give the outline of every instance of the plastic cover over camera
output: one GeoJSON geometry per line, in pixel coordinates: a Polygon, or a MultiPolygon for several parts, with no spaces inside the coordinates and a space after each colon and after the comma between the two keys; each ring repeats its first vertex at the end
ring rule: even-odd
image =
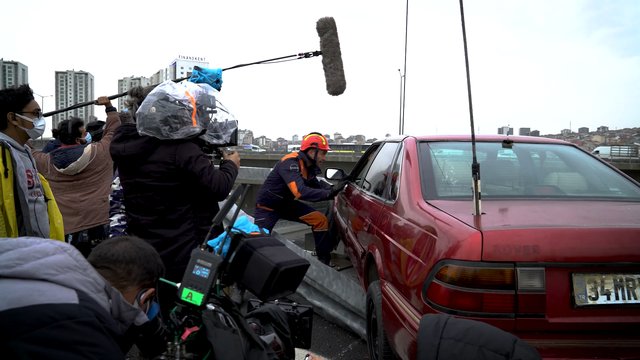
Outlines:
{"type": "Polygon", "coordinates": [[[212,145],[229,143],[232,136],[237,129],[237,120],[219,101],[219,92],[208,84],[193,83],[188,81],[178,83],[168,80],[155,87],[144,100],[136,112],[137,128],[140,134],[168,140],[175,139],[185,139],[203,135],[201,138],[212,145]]]}

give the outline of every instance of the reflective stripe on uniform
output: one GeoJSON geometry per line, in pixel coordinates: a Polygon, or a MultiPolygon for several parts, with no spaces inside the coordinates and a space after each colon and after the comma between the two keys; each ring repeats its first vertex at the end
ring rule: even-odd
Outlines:
{"type": "Polygon", "coordinates": [[[326,216],[322,213],[318,211],[314,211],[312,212],[300,217],[299,219],[312,227],[312,231],[328,231],[328,220],[326,216]]]}

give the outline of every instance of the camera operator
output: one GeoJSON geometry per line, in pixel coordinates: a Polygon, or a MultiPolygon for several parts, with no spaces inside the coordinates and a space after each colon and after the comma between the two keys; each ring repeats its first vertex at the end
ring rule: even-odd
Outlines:
{"type": "MultiPolygon", "coordinates": [[[[120,183],[122,187],[127,224],[126,234],[138,236],[151,244],[160,254],[166,268],[166,279],[177,283],[181,280],[190,258],[191,251],[204,241],[211,226],[211,221],[219,210],[218,203],[228,196],[236,179],[240,165],[239,153],[225,154],[219,166],[215,166],[210,157],[202,150],[197,136],[200,129],[205,129],[211,120],[205,111],[200,111],[200,106],[215,101],[215,97],[206,93],[195,97],[196,115],[193,119],[192,103],[176,101],[176,97],[184,96],[184,90],[169,94],[165,92],[187,85],[177,84],[167,81],[155,87],[138,87],[130,89],[126,103],[134,119],[134,123],[121,125],[111,144],[111,155],[118,169],[120,183]]],[[[162,313],[167,316],[176,299],[174,289],[161,285],[159,299],[162,313]]],[[[221,228],[210,235],[214,237],[222,232],[221,228]]]]}
{"type": "Polygon", "coordinates": [[[167,342],[165,329],[157,313],[157,305],[153,300],[157,284],[165,269],[157,251],[143,240],[135,237],[115,237],[104,241],[95,247],[87,260],[70,244],[43,238],[24,237],[15,239],[0,238],[0,349],[3,358],[38,359],[122,359],[134,343],[145,357],[155,357],[163,352],[167,342]]]}

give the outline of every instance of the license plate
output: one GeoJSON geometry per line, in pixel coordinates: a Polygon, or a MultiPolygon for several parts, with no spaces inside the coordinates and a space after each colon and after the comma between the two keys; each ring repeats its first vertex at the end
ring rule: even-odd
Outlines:
{"type": "Polygon", "coordinates": [[[572,277],[574,299],[576,306],[597,305],[636,304],[640,304],[640,273],[636,273],[632,274],[628,273],[574,273],[572,277]]]}

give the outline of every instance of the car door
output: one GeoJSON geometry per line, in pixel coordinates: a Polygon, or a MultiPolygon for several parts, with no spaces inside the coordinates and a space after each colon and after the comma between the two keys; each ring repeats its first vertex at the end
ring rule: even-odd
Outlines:
{"type": "MultiPolygon", "coordinates": [[[[376,153],[362,180],[358,185],[358,196],[359,202],[356,209],[361,215],[361,228],[358,232],[354,233],[355,238],[359,246],[361,252],[359,256],[361,260],[366,253],[373,253],[378,258],[384,258],[383,253],[387,250],[383,249],[389,244],[385,244],[380,240],[385,237],[379,226],[379,220],[381,216],[387,216],[383,212],[383,207],[390,191],[388,188],[391,178],[391,173],[393,162],[399,147],[399,142],[384,142],[376,153]]],[[[360,264],[361,268],[365,264],[360,264]]]]}
{"type": "Polygon", "coordinates": [[[335,199],[336,205],[336,220],[342,229],[345,245],[345,249],[360,277],[362,279],[363,256],[365,253],[365,249],[359,239],[365,239],[368,233],[372,217],[374,216],[370,205],[372,200],[364,189],[368,186],[365,183],[365,176],[371,165],[381,144],[374,144],[364,153],[349,176],[354,180],[346,187],[345,191],[335,199]]]}

